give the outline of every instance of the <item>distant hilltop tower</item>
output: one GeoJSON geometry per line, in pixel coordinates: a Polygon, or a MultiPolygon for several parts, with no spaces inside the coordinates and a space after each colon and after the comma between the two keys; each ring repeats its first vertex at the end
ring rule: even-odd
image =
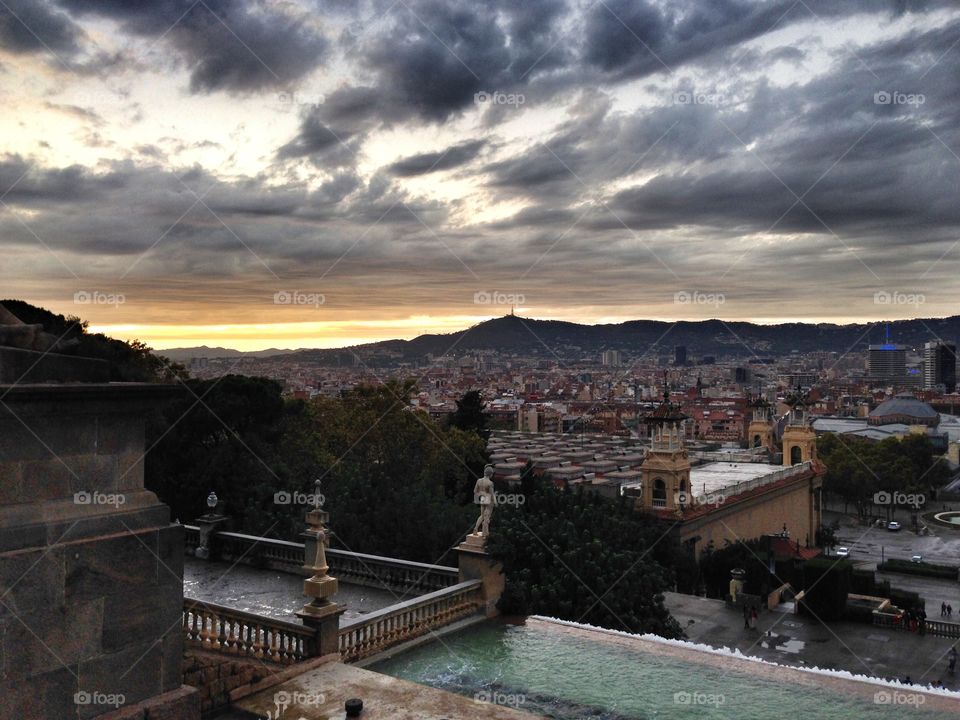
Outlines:
{"type": "Polygon", "coordinates": [[[811,425],[808,410],[810,403],[809,395],[798,386],[795,392],[786,399],[786,404],[791,408],[787,419],[787,423],[782,436],[783,450],[783,464],[790,466],[816,459],[816,435],[811,425]]]}

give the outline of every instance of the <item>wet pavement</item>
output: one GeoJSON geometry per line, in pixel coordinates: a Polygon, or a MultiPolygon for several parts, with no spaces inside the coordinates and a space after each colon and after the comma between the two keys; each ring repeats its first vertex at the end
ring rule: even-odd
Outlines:
{"type": "MultiPolygon", "coordinates": [[[[295,614],[306,602],[303,592],[303,578],[297,575],[225,562],[210,562],[186,557],[184,569],[184,596],[272,618],[295,622],[299,621],[295,614]]],[[[347,607],[343,619],[350,619],[388,606],[400,601],[398,595],[386,589],[378,589],[341,582],[335,601],[347,607]]]]}
{"type": "Polygon", "coordinates": [[[761,612],[755,629],[744,629],[741,611],[727,607],[723,601],[665,592],[665,604],[687,634],[687,639],[717,648],[736,648],[745,654],[781,664],[842,670],[889,679],[911,676],[914,682],[928,684],[940,679],[948,689],[960,690],[958,676],[950,677],[946,671],[946,653],[956,640],[849,622],[835,622],[825,625],[813,618],[778,610],[761,612]]]}

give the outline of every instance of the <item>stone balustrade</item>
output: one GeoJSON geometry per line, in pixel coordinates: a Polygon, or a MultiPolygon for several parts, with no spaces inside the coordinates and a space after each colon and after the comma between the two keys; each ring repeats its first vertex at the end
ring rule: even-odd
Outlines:
{"type": "MultiPolygon", "coordinates": [[[[402,595],[411,595],[443,589],[455,585],[459,579],[458,568],[420,563],[398,559],[328,548],[325,552],[331,575],[343,582],[383,589],[388,589],[402,595]]],[[[216,532],[213,538],[219,557],[224,560],[265,567],[280,571],[303,575],[304,557],[304,544],[231,532],[216,532]]],[[[190,555],[199,543],[199,528],[186,524],[186,552],[190,555]]]]}
{"type": "Polygon", "coordinates": [[[313,630],[299,624],[270,618],[210,603],[184,597],[183,614],[183,633],[186,646],[223,653],[256,658],[262,661],[283,664],[292,664],[306,659],[315,655],[315,634],[313,630]]]}
{"type": "Polygon", "coordinates": [[[419,637],[441,627],[481,612],[485,606],[482,580],[470,580],[363,616],[340,627],[339,644],[342,661],[352,662],[374,655],[400,643],[419,637]]]}
{"type": "MultiPolygon", "coordinates": [[[[960,638],[960,623],[947,622],[928,618],[925,623],[925,632],[930,635],[949,638],[960,638]]],[[[907,629],[906,625],[901,622],[898,614],[873,611],[873,625],[881,627],[886,627],[898,629],[907,629]]]]}

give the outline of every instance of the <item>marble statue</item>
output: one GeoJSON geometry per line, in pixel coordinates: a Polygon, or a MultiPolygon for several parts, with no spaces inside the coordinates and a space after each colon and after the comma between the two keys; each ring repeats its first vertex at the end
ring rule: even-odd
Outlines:
{"type": "Polygon", "coordinates": [[[492,465],[486,465],[483,476],[477,479],[474,489],[475,504],[480,505],[480,513],[472,533],[488,536],[490,520],[495,502],[495,492],[492,478],[494,470],[492,465]]]}
{"type": "Polygon", "coordinates": [[[41,324],[28,324],[24,323],[2,305],[0,305],[0,347],[10,347],[41,352],[61,351],[79,344],[79,340],[73,339],[65,341],[43,330],[41,324]]]}

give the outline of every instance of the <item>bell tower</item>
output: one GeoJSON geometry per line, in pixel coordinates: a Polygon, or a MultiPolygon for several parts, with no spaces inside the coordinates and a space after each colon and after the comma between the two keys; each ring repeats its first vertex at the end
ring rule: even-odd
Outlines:
{"type": "Polygon", "coordinates": [[[808,409],[810,403],[809,396],[798,386],[794,394],[787,398],[786,402],[791,407],[782,438],[783,448],[783,465],[789,466],[816,460],[816,434],[811,425],[808,409]]]}
{"type": "Polygon", "coordinates": [[[748,405],[752,410],[752,417],[748,427],[747,436],[747,443],[749,448],[763,447],[771,454],[776,453],[776,445],[772,410],[768,401],[759,393],[751,399],[748,405]]]}
{"type": "Polygon", "coordinates": [[[642,477],[642,510],[671,510],[678,511],[690,503],[690,463],[684,440],[684,422],[687,418],[678,407],[670,402],[669,390],[665,380],[664,399],[660,406],[644,419],[650,433],[651,447],[641,467],[642,477]]]}

